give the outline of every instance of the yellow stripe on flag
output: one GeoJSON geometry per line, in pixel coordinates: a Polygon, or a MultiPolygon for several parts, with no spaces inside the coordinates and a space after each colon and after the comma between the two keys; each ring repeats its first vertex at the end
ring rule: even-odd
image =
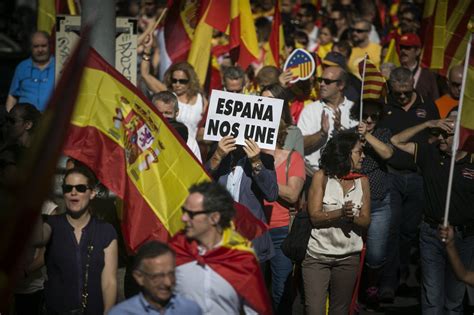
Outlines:
{"type": "Polygon", "coordinates": [[[438,0],[435,15],[435,20],[433,32],[433,41],[431,63],[430,68],[435,69],[439,69],[443,68],[444,62],[444,55],[446,43],[446,21],[448,4],[448,0],[438,0]]]}
{"type": "Polygon", "coordinates": [[[56,18],[55,0],[38,0],[38,4],[37,25],[37,31],[44,31],[51,35],[51,33],[55,24],[56,18]]]}
{"type": "Polygon", "coordinates": [[[396,41],[395,39],[391,39],[385,58],[383,62],[384,63],[392,63],[399,68],[400,64],[398,53],[396,49],[396,41]]]}
{"type": "MultiPolygon", "coordinates": [[[[468,129],[474,130],[474,87],[474,65],[469,65],[465,85],[465,89],[464,93],[462,110],[461,117],[461,126],[468,129]]],[[[471,35],[469,32],[469,36],[471,35]]],[[[472,59],[472,53],[471,56],[472,59]]]]}
{"type": "Polygon", "coordinates": [[[250,0],[232,0],[231,13],[231,19],[240,14],[240,31],[241,43],[243,43],[248,51],[257,59],[259,55],[259,50],[257,38],[256,31],[250,5],[250,0]],[[234,3],[237,3],[238,12],[235,12],[234,3]]]}

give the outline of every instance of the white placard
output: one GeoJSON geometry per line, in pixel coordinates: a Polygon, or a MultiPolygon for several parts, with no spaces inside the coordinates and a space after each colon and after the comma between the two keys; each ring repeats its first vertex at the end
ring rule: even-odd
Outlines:
{"type": "Polygon", "coordinates": [[[204,140],[218,141],[223,137],[229,135],[236,138],[236,143],[243,146],[245,138],[250,138],[254,139],[261,149],[275,149],[278,132],[283,105],[283,100],[280,99],[226,92],[218,90],[213,90],[210,99],[205,129],[204,140]]]}

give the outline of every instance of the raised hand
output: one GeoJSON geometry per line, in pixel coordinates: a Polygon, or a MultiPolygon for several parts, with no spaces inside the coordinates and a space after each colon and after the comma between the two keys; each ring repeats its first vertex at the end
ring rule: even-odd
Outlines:
{"type": "Polygon", "coordinates": [[[220,160],[224,159],[230,152],[234,151],[237,147],[235,143],[235,139],[231,136],[225,136],[218,142],[218,146],[216,151],[214,155],[220,160]]]}
{"type": "Polygon", "coordinates": [[[367,127],[366,123],[362,122],[360,122],[357,129],[358,132],[361,136],[365,137],[365,136],[367,132],[367,127]]]}
{"type": "Polygon", "coordinates": [[[243,147],[243,149],[249,159],[252,161],[256,159],[259,159],[261,149],[260,151],[260,149],[258,145],[254,140],[249,138],[250,139],[245,139],[245,144],[243,147]]]}
{"type": "Polygon", "coordinates": [[[329,122],[329,114],[327,113],[323,110],[321,116],[321,127],[320,132],[321,130],[324,135],[327,135],[329,130],[330,125],[329,122]]]}

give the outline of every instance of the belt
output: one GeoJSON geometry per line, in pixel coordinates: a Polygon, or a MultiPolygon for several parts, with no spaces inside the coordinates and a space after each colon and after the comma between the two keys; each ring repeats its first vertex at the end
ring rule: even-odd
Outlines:
{"type": "MultiPolygon", "coordinates": [[[[453,229],[457,232],[459,233],[463,233],[463,237],[474,235],[474,222],[472,222],[467,224],[453,225],[453,229]]],[[[443,223],[442,221],[438,220],[428,217],[425,216],[423,220],[426,223],[433,229],[437,229],[439,225],[442,225],[443,223]]]]}

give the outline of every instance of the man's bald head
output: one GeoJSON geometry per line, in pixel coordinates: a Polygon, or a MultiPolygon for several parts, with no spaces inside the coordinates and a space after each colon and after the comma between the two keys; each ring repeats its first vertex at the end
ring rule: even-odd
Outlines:
{"type": "Polygon", "coordinates": [[[449,70],[448,77],[449,94],[450,94],[452,98],[456,99],[456,100],[460,98],[461,90],[463,75],[463,66],[461,65],[458,65],[454,66],[449,70]]]}

